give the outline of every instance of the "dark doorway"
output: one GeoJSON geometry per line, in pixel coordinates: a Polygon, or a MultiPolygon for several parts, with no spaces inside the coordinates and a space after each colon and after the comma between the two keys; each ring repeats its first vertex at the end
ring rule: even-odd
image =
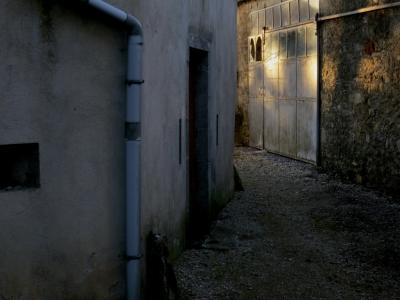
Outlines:
{"type": "Polygon", "coordinates": [[[208,52],[192,48],[190,48],[189,77],[189,215],[187,235],[188,246],[193,246],[195,242],[201,239],[208,229],[209,219],[209,199],[208,166],[208,52]]]}

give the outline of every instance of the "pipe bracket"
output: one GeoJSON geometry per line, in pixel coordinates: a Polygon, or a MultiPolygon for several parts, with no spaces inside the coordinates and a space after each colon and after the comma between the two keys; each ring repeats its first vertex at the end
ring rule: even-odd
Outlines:
{"type": "Polygon", "coordinates": [[[128,86],[133,85],[140,85],[144,84],[144,80],[126,80],[126,83],[128,86]]]}
{"type": "Polygon", "coordinates": [[[125,125],[125,138],[130,141],[132,141],[139,140],[141,136],[141,124],[136,122],[126,122],[125,125]]]}
{"type": "Polygon", "coordinates": [[[143,257],[142,255],[136,256],[130,256],[126,255],[128,256],[124,256],[124,258],[126,261],[130,261],[139,260],[143,257]]]}

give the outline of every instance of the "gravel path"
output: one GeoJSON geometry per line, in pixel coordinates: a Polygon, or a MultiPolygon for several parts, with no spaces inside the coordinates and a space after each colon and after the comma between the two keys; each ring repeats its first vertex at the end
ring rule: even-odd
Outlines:
{"type": "Polygon", "coordinates": [[[313,166],[267,153],[246,148],[238,148],[235,153],[235,162],[246,191],[237,193],[235,197],[221,213],[209,236],[200,249],[187,250],[174,265],[182,299],[392,299],[400,299],[400,202],[398,198],[389,198],[361,187],[343,183],[318,172],[313,166]]]}

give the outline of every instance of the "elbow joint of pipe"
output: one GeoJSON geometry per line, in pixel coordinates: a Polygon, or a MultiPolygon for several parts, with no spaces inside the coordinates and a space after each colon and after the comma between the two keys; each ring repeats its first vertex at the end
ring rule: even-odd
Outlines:
{"type": "Polygon", "coordinates": [[[142,24],[137,18],[131,15],[126,12],[115,7],[102,0],[78,0],[89,5],[111,17],[125,24],[130,30],[130,35],[143,36],[142,24]]]}
{"type": "Polygon", "coordinates": [[[130,28],[131,32],[129,33],[132,35],[143,36],[143,31],[141,22],[135,17],[131,15],[128,14],[127,17],[126,23],[130,28]]]}

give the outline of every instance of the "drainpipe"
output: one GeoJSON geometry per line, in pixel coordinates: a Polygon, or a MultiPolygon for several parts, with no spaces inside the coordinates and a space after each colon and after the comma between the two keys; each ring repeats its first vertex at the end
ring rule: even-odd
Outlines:
{"type": "Polygon", "coordinates": [[[322,42],[320,30],[320,23],[318,23],[319,14],[317,13],[315,16],[316,31],[317,39],[317,150],[316,155],[317,153],[316,162],[317,166],[321,166],[321,117],[322,119],[321,110],[322,103],[321,98],[321,82],[322,78],[321,61],[321,50],[322,52],[321,42],[322,42]]]}
{"type": "Polygon", "coordinates": [[[129,31],[128,48],[127,76],[126,83],[127,87],[126,94],[126,130],[125,134],[126,148],[126,251],[127,265],[126,270],[127,300],[136,300],[140,299],[141,289],[141,269],[140,265],[141,253],[140,239],[141,237],[141,199],[140,194],[141,178],[140,174],[141,124],[141,86],[144,82],[142,78],[142,67],[143,33],[141,23],[133,16],[101,0],[81,0],[97,10],[126,25],[129,31]]]}
{"type": "Polygon", "coordinates": [[[322,22],[330,20],[332,20],[345,17],[350,16],[367,13],[370,12],[381,10],[398,7],[400,6],[400,1],[390,3],[372,6],[359,9],[352,11],[337,14],[333,15],[318,17],[317,22],[322,22]]]}

